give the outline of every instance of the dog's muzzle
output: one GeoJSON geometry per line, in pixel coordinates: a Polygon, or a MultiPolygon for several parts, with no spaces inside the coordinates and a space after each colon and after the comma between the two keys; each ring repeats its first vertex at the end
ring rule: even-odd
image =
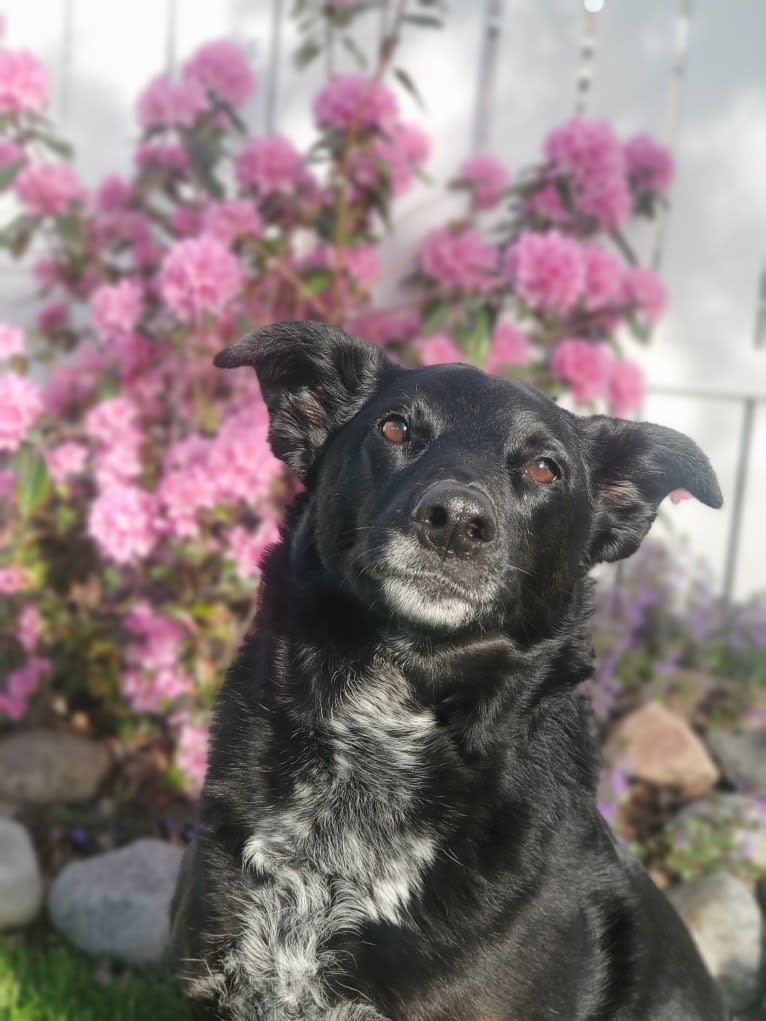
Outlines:
{"type": "Polygon", "coordinates": [[[497,520],[490,498],[476,487],[464,485],[453,480],[443,480],[430,485],[419,498],[412,512],[412,517],[419,540],[422,544],[436,549],[440,556],[474,557],[497,537],[497,520]]]}

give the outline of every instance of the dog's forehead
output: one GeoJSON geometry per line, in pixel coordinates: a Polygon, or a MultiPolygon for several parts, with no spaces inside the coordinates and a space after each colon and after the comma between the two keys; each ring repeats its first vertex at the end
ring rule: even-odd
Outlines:
{"type": "Polygon", "coordinates": [[[493,424],[505,430],[520,422],[547,427],[557,432],[571,428],[570,415],[537,389],[524,382],[491,376],[472,366],[454,363],[403,371],[380,393],[376,405],[407,408],[428,408],[444,419],[449,421],[462,420],[487,426],[493,424]]]}

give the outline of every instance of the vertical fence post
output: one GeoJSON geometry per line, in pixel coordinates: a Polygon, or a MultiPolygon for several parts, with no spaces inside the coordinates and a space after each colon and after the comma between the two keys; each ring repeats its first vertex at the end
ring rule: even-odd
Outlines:
{"type": "Polygon", "coordinates": [[[580,58],[575,90],[575,114],[579,116],[586,114],[595,70],[595,63],[597,32],[597,13],[586,8],[584,16],[582,36],[580,50],[580,58]]]}
{"type": "Polygon", "coordinates": [[[756,398],[751,396],[744,399],[737,465],[725,564],[723,588],[723,594],[726,604],[730,605],[733,599],[740,540],[748,471],[751,455],[756,405],[756,398]]]}
{"type": "Polygon", "coordinates": [[[488,144],[494,97],[497,60],[504,10],[504,0],[485,0],[484,11],[484,24],[478,66],[477,88],[471,146],[471,153],[475,154],[485,150],[488,144]]]}

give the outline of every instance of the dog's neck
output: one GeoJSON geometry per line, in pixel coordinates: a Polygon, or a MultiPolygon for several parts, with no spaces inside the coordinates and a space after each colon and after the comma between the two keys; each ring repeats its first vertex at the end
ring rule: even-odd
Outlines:
{"type": "Polygon", "coordinates": [[[517,729],[527,731],[555,703],[570,698],[572,688],[591,674],[591,643],[587,627],[590,605],[588,582],[580,583],[549,634],[524,641],[501,627],[443,634],[421,633],[394,619],[382,616],[365,607],[314,564],[296,556],[289,537],[271,551],[264,565],[262,603],[252,640],[257,642],[257,632],[281,636],[289,645],[291,635],[300,634],[305,667],[283,674],[286,699],[294,713],[298,708],[306,721],[325,717],[353,687],[367,683],[387,667],[403,676],[416,703],[433,711],[440,723],[449,728],[466,756],[481,757],[499,743],[507,743],[517,729]]]}

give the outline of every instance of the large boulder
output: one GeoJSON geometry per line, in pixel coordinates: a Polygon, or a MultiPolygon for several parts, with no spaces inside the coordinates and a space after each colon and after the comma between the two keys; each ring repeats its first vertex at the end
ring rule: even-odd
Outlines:
{"type": "Polygon", "coordinates": [[[0,740],[0,800],[37,804],[88,801],[97,793],[112,764],[111,755],[103,744],[70,732],[46,730],[19,731],[0,740]]]}
{"type": "Polygon", "coordinates": [[[55,927],[82,950],[95,956],[104,956],[135,964],[157,963],[164,957],[169,937],[169,909],[183,853],[182,849],[156,839],[144,838],[121,848],[68,864],[52,884],[48,901],[49,914],[55,927]]]}
{"type": "Polygon", "coordinates": [[[720,729],[711,729],[707,735],[707,743],[725,778],[735,786],[751,790],[766,789],[766,730],[753,730],[739,731],[720,729]]]}
{"type": "Polygon", "coordinates": [[[41,906],[43,886],[36,853],[27,831],[20,823],[8,818],[0,818],[0,930],[22,926],[34,920],[41,906]]]}
{"type": "Polygon", "coordinates": [[[668,891],[669,898],[687,925],[698,948],[710,972],[720,984],[727,1002],[732,1010],[738,1010],[754,1005],[763,991],[763,920],[755,897],[744,883],[734,876],[724,872],[717,872],[668,891]]]}
{"type": "Polygon", "coordinates": [[[673,787],[686,799],[692,799],[710,791],[718,780],[718,772],[704,745],[683,719],[656,701],[652,701],[622,718],[612,730],[607,743],[607,756],[610,761],[623,762],[625,771],[636,778],[660,787],[673,787]]]}
{"type": "Polygon", "coordinates": [[[760,871],[766,871],[766,820],[760,802],[748,795],[736,793],[713,793],[686,806],[675,816],[672,825],[680,838],[691,834],[691,828],[696,822],[708,827],[727,828],[732,835],[733,854],[754,866],[760,871]]]}

